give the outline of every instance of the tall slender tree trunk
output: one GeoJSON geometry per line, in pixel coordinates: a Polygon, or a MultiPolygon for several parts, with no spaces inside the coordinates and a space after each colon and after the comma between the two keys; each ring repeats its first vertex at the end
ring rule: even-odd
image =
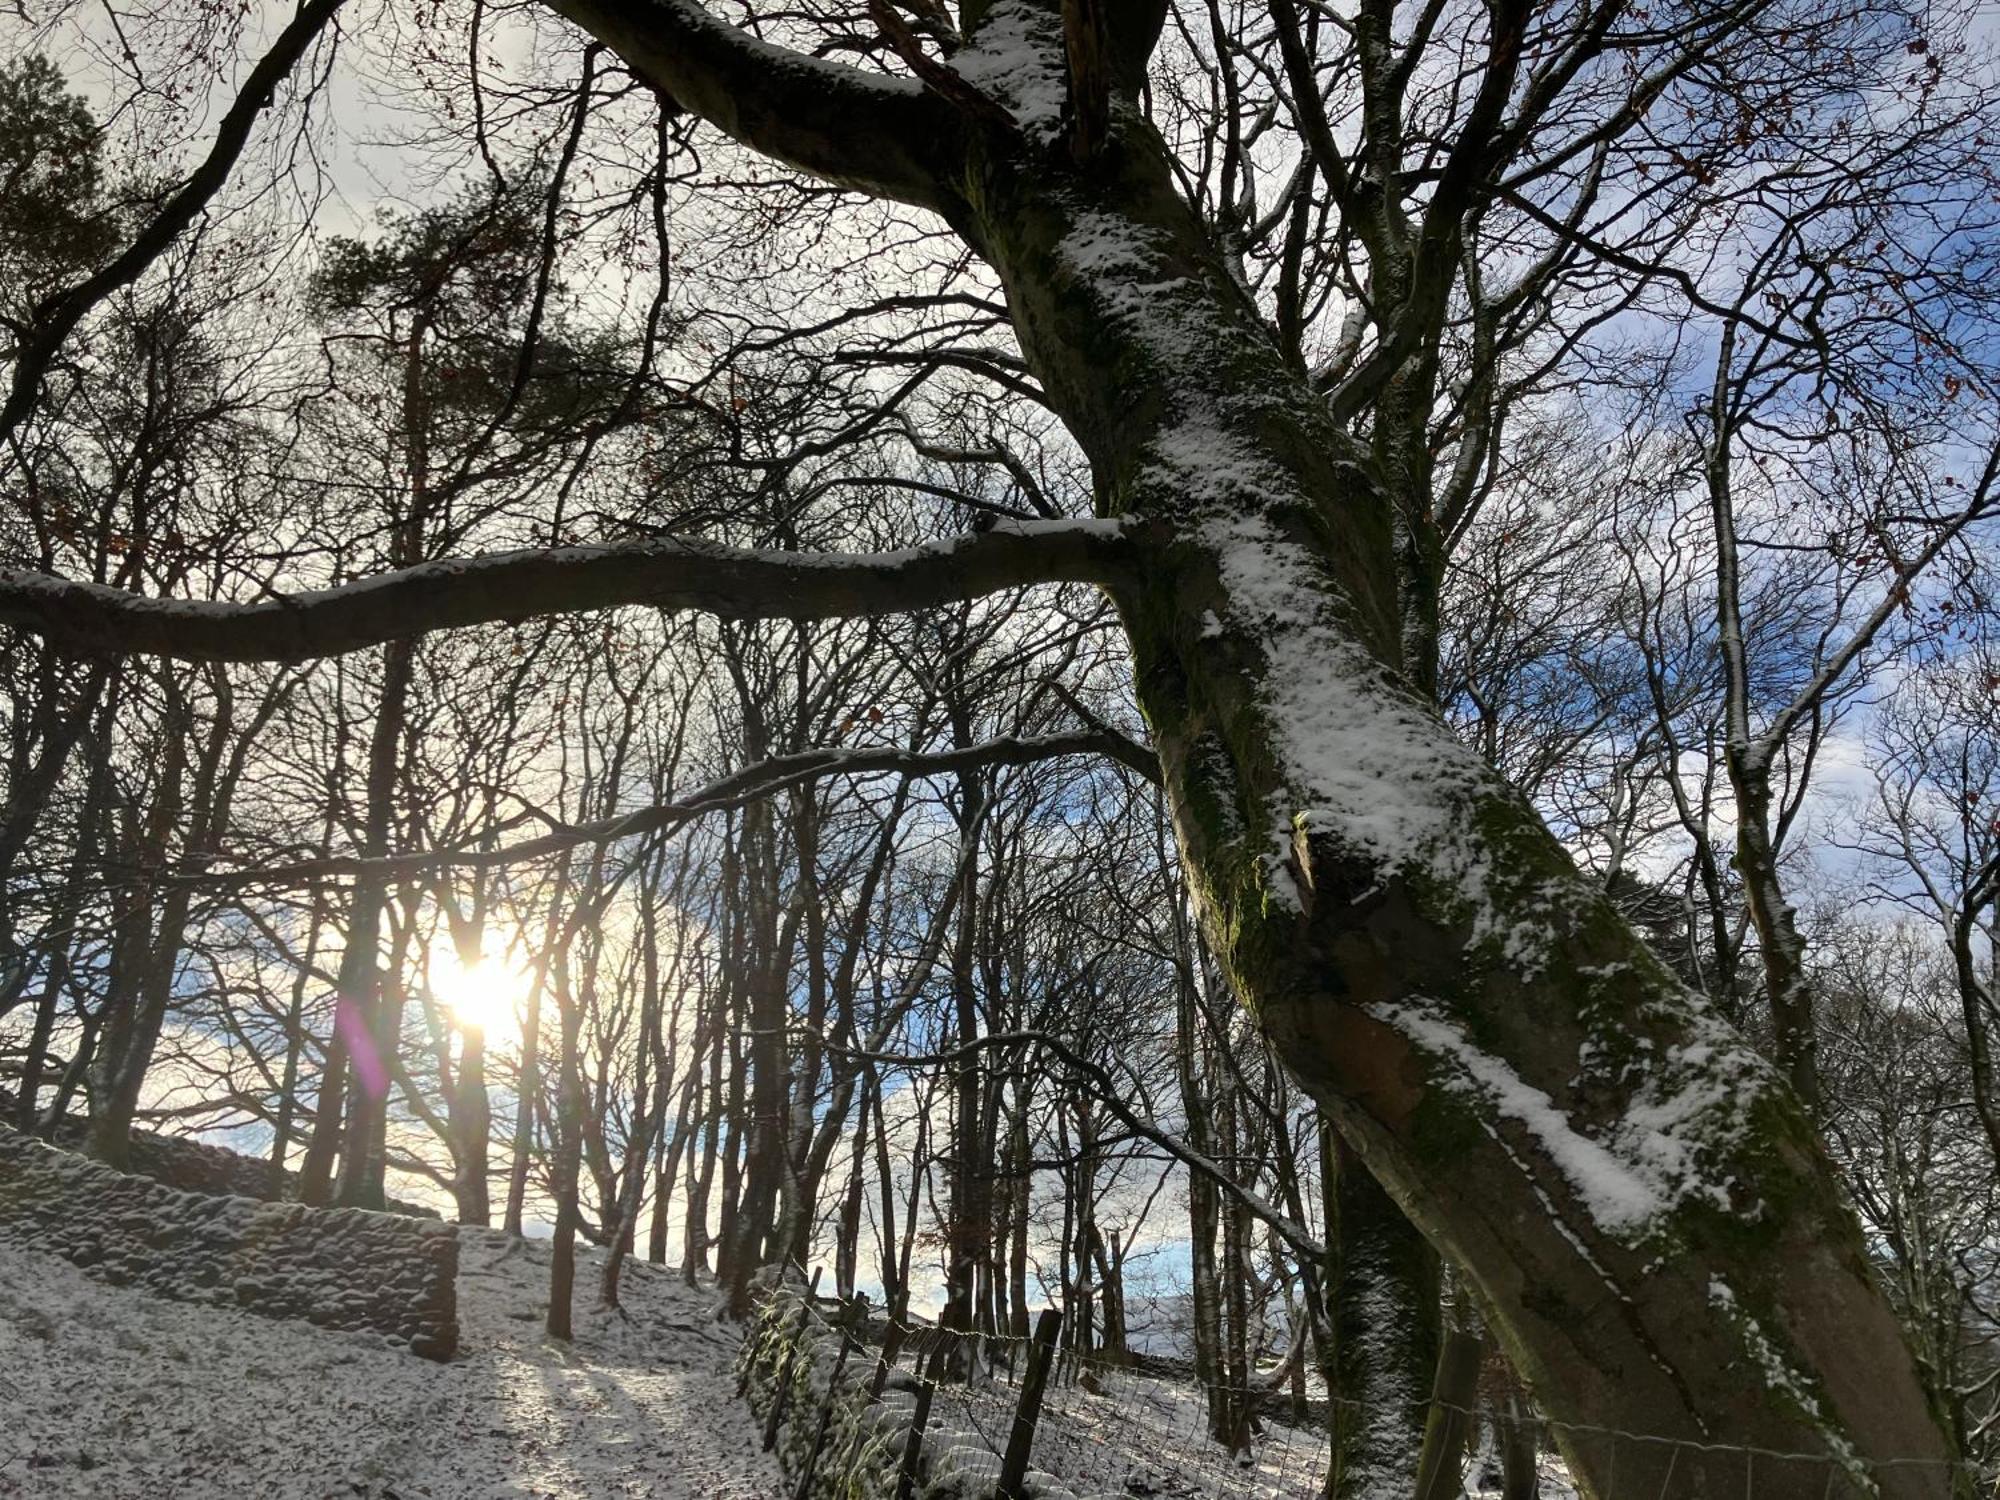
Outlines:
{"type": "Polygon", "coordinates": [[[1119,1232],[1113,1229],[1108,1242],[1093,1224],[1092,1247],[1100,1289],[1101,1321],[1101,1353],[1104,1363],[1123,1366],[1130,1360],[1123,1275],[1124,1254],[1119,1232]]]}
{"type": "Polygon", "coordinates": [[[450,1120],[454,1138],[452,1152],[454,1164],[452,1189],[459,1223],[487,1227],[491,1221],[488,1154],[492,1120],[485,1065],[485,1035],[479,1026],[464,1028],[450,1120]]]}
{"type": "Polygon", "coordinates": [[[634,1243],[637,1223],[659,1141],[663,1131],[674,1079],[672,1053],[663,1035],[664,1001],[658,963],[658,942],[655,916],[655,866],[650,866],[641,886],[642,916],[640,934],[643,982],[638,1047],[638,1079],[634,1092],[631,1136],[627,1141],[615,1200],[609,1207],[605,1226],[607,1254],[600,1282],[599,1303],[605,1307],[618,1307],[621,1272],[634,1243]]]}
{"type": "MultiPolygon", "coordinates": [[[[1251,1228],[1247,1210],[1238,1194],[1229,1194],[1220,1205],[1222,1236],[1222,1355],[1220,1373],[1225,1396],[1219,1415],[1217,1437],[1232,1453],[1248,1454],[1251,1438],[1250,1386],[1255,1354],[1250,1318],[1248,1263],[1251,1228]]],[[[1243,1157],[1237,1094],[1233,1081],[1220,1088],[1217,1105],[1217,1132],[1227,1162],[1240,1162],[1243,1157]]],[[[1242,1182],[1242,1168],[1231,1166],[1231,1176],[1242,1182]]]]}
{"type": "Polygon", "coordinates": [[[551,899],[542,944],[542,959],[536,964],[525,1003],[516,1087],[516,1100],[503,1230],[518,1239],[524,1232],[525,1202],[536,1137],[535,1129],[543,1085],[541,1050],[542,1014],[550,971],[564,928],[566,903],[571,899],[571,884],[567,867],[551,899]]]}
{"type": "Polygon", "coordinates": [[[1010,1125],[1008,1159],[1008,1211],[1010,1220],[1008,1274],[1010,1314],[1007,1332],[1012,1339],[1028,1339],[1031,1325],[1028,1288],[1030,1214],[1032,1206],[1032,1146],[1028,1125],[1028,1085],[1025,1074],[1017,1082],[1018,1092],[1010,1125]]]}
{"type": "Polygon", "coordinates": [[[330,1202],[340,1143],[348,1070],[348,1055],[345,1031],[340,1019],[339,988],[336,984],[334,1025],[324,1052],[315,1103],[313,1125],[299,1171],[297,1193],[300,1203],[320,1205],[330,1202]]]}
{"type": "Polygon", "coordinates": [[[1774,825],[1773,760],[1779,746],[1752,731],[1752,685],[1740,587],[1740,556],[1731,461],[1737,420],[1730,382],[1735,371],[1738,328],[1733,320],[1725,326],[1719,344],[1708,414],[1712,427],[1704,454],[1704,469],[1716,546],[1716,634],[1724,684],[1725,767],[1736,804],[1736,863],[1751,921],[1759,937],[1765,988],[1778,1062],[1809,1112],[1819,1109],[1815,1007],[1796,915],[1786,897],[1778,861],[1781,830],[1774,825]]]}
{"type": "Polygon", "coordinates": [[[835,1283],[837,1296],[850,1300],[855,1295],[859,1266],[859,1236],[866,1185],[869,1097],[864,1091],[860,1097],[855,1130],[849,1138],[850,1157],[837,1223],[835,1251],[835,1283]]]}
{"type": "Polygon", "coordinates": [[[1771,1011],[1773,1038],[1779,1064],[1807,1109],[1817,1111],[1821,1102],[1817,1060],[1816,1008],[1806,961],[1806,945],[1785,890],[1772,828],[1772,795],[1768,770],[1755,751],[1732,749],[1727,759],[1737,810],[1736,862],[1745,901],[1758,936],[1766,999],[1771,1011]]]}
{"type": "MultiPolygon", "coordinates": [[[[680,1087],[676,1118],[671,1130],[658,1144],[647,1258],[655,1264],[665,1265],[672,1200],[683,1157],[687,1154],[691,1132],[696,1124],[703,1058],[699,1033],[680,1087]]],[[[683,1215],[683,1235],[685,1240],[691,1229],[683,1215]]]]}
{"type": "MultiPolygon", "coordinates": [[[[400,1005],[385,1003],[379,952],[388,885],[380,874],[369,870],[355,880],[349,939],[338,976],[336,1003],[349,1016],[349,1076],[336,1197],[342,1205],[380,1210],[385,1206],[385,1153],[389,1083],[400,1052],[400,1005]]],[[[426,299],[413,310],[401,350],[400,431],[404,493],[391,527],[390,552],[393,565],[410,567],[423,557],[432,502],[430,404],[425,388],[427,343],[438,308],[426,299]]],[[[383,647],[383,682],[368,749],[362,855],[377,858],[389,852],[394,820],[394,796],[420,638],[404,636],[383,647]]]]}
{"type": "Polygon", "coordinates": [[[1996,853],[1983,867],[1969,874],[1949,921],[1949,940],[1966,1039],[1972,1099],[1996,1167],[2000,1169],[2000,1087],[1996,1087],[1990,1020],[1995,1011],[1992,986],[2000,983],[2000,912],[1986,922],[1984,933],[1988,954],[1983,978],[1976,949],[1982,926],[1982,913],[2000,901],[2000,853],[1996,853]]]}
{"type": "Polygon", "coordinates": [[[657,1083],[651,1108],[639,1117],[637,1142],[630,1148],[617,1201],[606,1225],[606,1257],[600,1280],[599,1303],[606,1307],[618,1307],[622,1270],[634,1244],[636,1225],[649,1174],[649,1168],[663,1125],[667,1102],[665,1077],[657,1083]]]}
{"type": "MultiPolygon", "coordinates": [[[[41,648],[40,693],[32,727],[18,742],[18,753],[10,759],[8,796],[0,804],[0,1017],[8,1011],[29,980],[34,966],[26,954],[16,951],[14,911],[14,869],[60,780],[75,746],[93,720],[109,686],[114,704],[120,672],[115,662],[99,662],[90,669],[72,705],[62,704],[61,654],[51,646],[41,648]]],[[[99,752],[100,761],[108,755],[108,748],[99,752]]]]}
{"type": "MultiPolygon", "coordinates": [[[[1190,1173],[1187,1186],[1190,1257],[1190,1306],[1195,1376],[1207,1394],[1210,1438],[1227,1441],[1230,1404],[1221,1345],[1221,1292],[1215,1245],[1220,1227],[1219,1188],[1205,1173],[1190,1173]]],[[[1213,1161],[1218,1154],[1208,1072],[1200,1045],[1203,1033],[1196,1012],[1194,967],[1200,960],[1184,932],[1180,946],[1176,1044],[1177,1077],[1189,1148],[1213,1161]]]]}
{"type": "MultiPolygon", "coordinates": [[[[940,1315],[940,1326],[969,1334],[974,1328],[980,1269],[991,1243],[987,1183],[993,1167],[990,1143],[982,1138],[984,1095],[980,1051],[971,1045],[981,1032],[975,966],[980,902],[978,898],[979,862],[975,856],[962,863],[956,911],[957,925],[951,952],[951,989],[956,1042],[962,1050],[954,1066],[948,1203],[945,1228],[947,1247],[945,1303],[940,1315]]],[[[958,777],[958,800],[953,810],[962,845],[974,837],[982,819],[985,795],[978,772],[958,777]]],[[[970,724],[954,704],[953,731],[954,744],[970,743],[970,724]]]]}
{"type": "Polygon", "coordinates": [[[550,1180],[556,1215],[551,1248],[549,1299],[544,1329],[551,1338],[566,1340],[572,1337],[572,1310],[575,1274],[575,1241],[580,1220],[578,1202],[582,1146],[583,1081],[581,1075],[580,1040],[584,1006],[571,984],[566,953],[559,951],[554,959],[560,1035],[554,1153],[550,1180]]]}
{"type": "MultiPolygon", "coordinates": [[[[718,1033],[711,1046],[706,1093],[707,1105],[700,1117],[701,1149],[698,1166],[691,1158],[686,1214],[684,1219],[682,1272],[684,1281],[692,1287],[709,1267],[711,1194],[717,1173],[725,1111],[723,1076],[725,1055],[731,1050],[726,1028],[718,1033]]],[[[730,988],[726,982],[717,986],[712,1002],[719,1008],[726,1005],[730,988]]]]}
{"type": "MultiPolygon", "coordinates": [[[[344,1206],[381,1209],[385,1201],[383,1158],[374,1145],[385,1130],[391,1066],[400,1046],[400,1036],[389,1033],[380,953],[388,894],[387,878],[373,870],[364,870],[354,882],[346,944],[336,978],[336,1033],[344,1030],[348,1071],[336,1198],[344,1206]]],[[[383,650],[383,684],[370,737],[362,854],[377,859],[389,853],[394,814],[394,795],[417,642],[404,638],[390,643],[383,650]]]]}
{"type": "Polygon", "coordinates": [[[768,955],[752,979],[748,1010],[749,1040],[748,1117],[742,1134],[747,1146],[726,1271],[722,1272],[730,1316],[747,1319],[751,1311],[751,1280],[775,1234],[781,1177],[786,1173],[789,1099],[786,1084],[786,1031],[789,1009],[783,978],[768,955]]]}
{"type": "Polygon", "coordinates": [[[39,1098],[62,999],[69,991],[77,948],[76,924],[82,914],[89,868],[99,854],[106,817],[109,813],[111,760],[108,751],[109,709],[93,754],[77,823],[76,842],[48,925],[53,939],[44,961],[42,992],[37,1000],[24,1056],[16,1103],[16,1126],[24,1132],[33,1132],[39,1124],[39,1098]]]}
{"type": "Polygon", "coordinates": [[[722,1118],[727,1130],[719,1144],[715,1245],[715,1275],[726,1285],[733,1274],[733,1258],[746,1242],[739,1229],[745,1161],[749,1132],[747,1093],[749,1069],[739,1030],[732,1030],[726,1077],[725,1111],[722,1118]]]}
{"type": "Polygon", "coordinates": [[[524,1233],[525,1198],[535,1142],[535,1117],[542,1086],[541,1069],[541,1032],[542,986],[538,980],[532,987],[524,1018],[517,1082],[517,1092],[508,1177],[508,1189],[503,1216],[503,1230],[518,1238],[524,1233]]]}
{"type": "MultiPolygon", "coordinates": [[[[907,1309],[907,1280],[902,1276],[898,1248],[895,1183],[883,1086],[873,1061],[866,1063],[866,1088],[874,1103],[874,1159],[878,1198],[877,1214],[881,1278],[891,1321],[901,1322],[907,1309]]],[[[921,1156],[913,1158],[911,1193],[913,1201],[920,1194],[916,1178],[921,1171],[921,1156]]]]}
{"type": "MultiPolygon", "coordinates": [[[[298,1090],[305,1043],[304,1007],[326,919],[326,896],[324,886],[315,886],[307,920],[307,931],[300,962],[293,977],[285,1024],[285,1048],[269,1164],[268,1193],[273,1202],[285,1197],[287,1182],[286,1160],[294,1132],[298,1106],[298,1090]]],[[[319,851],[323,858],[331,845],[331,821],[323,825],[319,851]]]]}
{"type": "Polygon", "coordinates": [[[1331,1269],[1335,1370],[1334,1453],[1327,1494],[1337,1500],[1354,1500],[1407,1487],[1414,1481],[1440,1345],[1438,1256],[1351,1150],[1336,1141],[1327,1169],[1331,1175],[1328,1234],[1335,1262],[1331,1269]]]}
{"type": "MultiPolygon", "coordinates": [[[[190,797],[189,746],[195,727],[184,685],[163,672],[161,685],[169,707],[160,727],[164,744],[157,787],[143,824],[127,841],[138,872],[115,922],[107,974],[103,1021],[91,1067],[88,1149],[97,1158],[121,1169],[128,1164],[131,1130],[159,1034],[169,1006],[192,894],[185,882],[162,885],[172,841],[190,797]]],[[[184,835],[190,853],[202,843],[201,819],[215,791],[227,729],[226,719],[219,718],[193,776],[194,817],[184,835]]]]}

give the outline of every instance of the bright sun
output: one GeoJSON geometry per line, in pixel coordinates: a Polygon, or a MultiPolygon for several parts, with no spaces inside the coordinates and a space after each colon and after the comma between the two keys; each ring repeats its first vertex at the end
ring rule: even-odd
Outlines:
{"type": "Polygon", "coordinates": [[[507,956],[484,955],[470,966],[460,961],[456,950],[447,942],[432,952],[429,970],[431,990],[449,1009],[460,1027],[483,1030],[489,1043],[512,1037],[518,1029],[518,1010],[529,989],[528,975],[507,956]]]}

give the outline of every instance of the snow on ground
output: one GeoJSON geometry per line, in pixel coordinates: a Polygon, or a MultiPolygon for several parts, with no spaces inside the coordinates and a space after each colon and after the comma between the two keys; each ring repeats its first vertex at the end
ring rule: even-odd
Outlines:
{"type": "MultiPolygon", "coordinates": [[[[1205,1402],[1195,1384],[1128,1370],[1098,1370],[1087,1385],[1057,1375],[1047,1392],[1031,1461],[1080,1496],[1155,1496],[1163,1500],[1319,1500],[1332,1454],[1321,1405],[1299,1426],[1283,1420],[1288,1398],[1275,1400],[1247,1455],[1233,1455],[1208,1437],[1205,1402]]],[[[966,1472],[997,1477],[1019,1391],[1005,1365],[970,1385],[939,1385],[931,1414],[933,1441],[956,1451],[957,1467],[966,1472]]],[[[1464,1500],[1492,1500],[1500,1494],[1501,1478],[1488,1427],[1480,1454],[1462,1466],[1464,1500]]],[[[1575,1500],[1575,1492],[1557,1455],[1544,1450],[1539,1461],[1542,1500],[1575,1500]]],[[[1309,1382],[1314,1400],[1324,1402],[1325,1388],[1315,1379],[1309,1382]]]]}
{"type": "Polygon", "coordinates": [[[461,1233],[461,1356],[446,1366],[422,1360],[374,1335],[337,1333],[226,1309],[177,1304],[134,1289],[99,1285],[62,1260],[0,1241],[0,1496],[66,1500],[488,1500],[615,1500],[775,1500],[788,1493],[733,1382],[738,1331],[712,1319],[713,1297],[639,1262],[625,1273],[626,1318],[593,1309],[598,1255],[585,1251],[578,1269],[577,1338],[568,1349],[543,1338],[548,1245],[470,1229],[461,1233]]]}
{"type": "MultiPolygon", "coordinates": [[[[578,1269],[577,1338],[567,1349],[542,1337],[549,1246],[485,1231],[461,1230],[460,1358],[440,1366],[375,1335],[331,1332],[230,1309],[182,1304],[93,1281],[63,1260],[0,1240],[0,1500],[507,1500],[780,1500],[789,1493],[734,1382],[738,1329],[713,1319],[714,1297],[640,1262],[627,1265],[624,1318],[593,1309],[598,1253],[585,1250],[578,1269]]],[[[1088,1388],[1059,1379],[1050,1390],[1033,1462],[1079,1492],[1263,1500],[1317,1496],[1329,1453],[1322,1429],[1270,1422],[1244,1462],[1207,1439],[1199,1392],[1187,1382],[1106,1370],[1088,1388]]],[[[1003,1366],[996,1380],[939,1389],[931,1432],[973,1472],[997,1472],[1017,1394],[1003,1366]]],[[[1544,1496],[1568,1493],[1553,1458],[1545,1456],[1544,1496]]],[[[1495,1477],[1472,1464],[1466,1491],[1479,1496],[1495,1477]]]]}

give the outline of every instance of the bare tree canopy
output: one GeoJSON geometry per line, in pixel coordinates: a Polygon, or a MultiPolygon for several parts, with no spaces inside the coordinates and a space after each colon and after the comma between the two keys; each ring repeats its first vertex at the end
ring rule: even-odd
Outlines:
{"type": "MultiPolygon", "coordinates": [[[[2000,380],[2000,51],[1977,8],[1812,0],[1665,3],[923,0],[798,9],[674,0],[448,5],[419,18],[349,0],[222,23],[174,0],[139,16],[19,22],[50,53],[0,89],[0,165],[31,188],[0,248],[7,359],[0,617],[12,643],[0,1015],[24,1018],[22,1120],[51,1130],[80,1091],[99,1155],[123,1154],[162,1038],[209,974],[201,1037],[244,1033],[239,990],[270,991],[260,1041],[276,1182],[296,1144],[300,1196],[379,1208],[427,1134],[461,1214],[485,1223],[493,1123],[485,1049],[454,1029],[428,978],[440,934],[471,967],[503,929],[532,987],[512,1060],[508,1224],[544,1193],[557,1243],[549,1332],[567,1338],[575,1239],[594,1231],[622,1257],[648,1205],[743,1314],[754,1269],[806,1256],[831,1214],[844,1291],[858,1286],[864,1219],[901,1317],[931,1174],[947,1327],[1024,1321],[1037,1174],[1062,1181],[1061,1286],[1124,1332],[1118,1174],[1154,1152],[1184,1186],[1202,1381],[1251,1391],[1249,1264],[1264,1252],[1326,1377],[1383,1420],[1337,1430],[1334,1493],[1361,1496],[1410,1461],[1446,1283],[1551,1419],[1587,1493],[1733,1494],[1748,1451],[1798,1457],[1760,1477],[1759,1499],[1966,1494],[1987,1380],[1941,1327],[1978,1324],[1979,1260],[1939,1314],[1897,1278],[1857,1136],[1896,1137],[1844,1046],[1891,1010],[1874,930],[1801,908],[1835,865],[1933,933],[1935,988],[1966,1057],[1960,1112],[2000,1154],[1991,1062],[1995,897],[1990,748],[2000,380]],[[361,154],[387,190],[356,213],[339,117],[369,96],[397,126],[361,154]],[[184,53],[200,77],[167,87],[156,62],[184,53]],[[159,146],[121,167],[109,139],[159,146]]],[[[1217,1440],[1240,1447],[1257,1413],[1249,1396],[1212,1407],[1217,1440]]]]}

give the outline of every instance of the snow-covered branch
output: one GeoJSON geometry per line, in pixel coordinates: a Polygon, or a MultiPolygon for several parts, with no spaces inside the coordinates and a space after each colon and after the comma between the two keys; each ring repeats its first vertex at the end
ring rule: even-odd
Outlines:
{"type": "Polygon", "coordinates": [[[32,571],[0,568],[0,621],[43,635],[79,652],[229,661],[300,661],[329,657],[425,632],[626,605],[702,610],[727,619],[822,618],[896,613],[1038,583],[1111,581],[1131,548],[1126,530],[1115,522],[1022,522],[937,543],[875,554],[810,554],[730,548],[700,541],[668,539],[621,545],[523,550],[422,564],[331,588],[241,603],[148,597],[32,571]]]}
{"type": "Polygon", "coordinates": [[[769,43],[719,19],[693,0],[547,0],[552,8],[616,51],[632,71],[679,106],[701,117],[746,146],[824,179],[925,207],[945,207],[947,167],[963,134],[963,117],[948,101],[914,81],[872,73],[769,43]]]}

